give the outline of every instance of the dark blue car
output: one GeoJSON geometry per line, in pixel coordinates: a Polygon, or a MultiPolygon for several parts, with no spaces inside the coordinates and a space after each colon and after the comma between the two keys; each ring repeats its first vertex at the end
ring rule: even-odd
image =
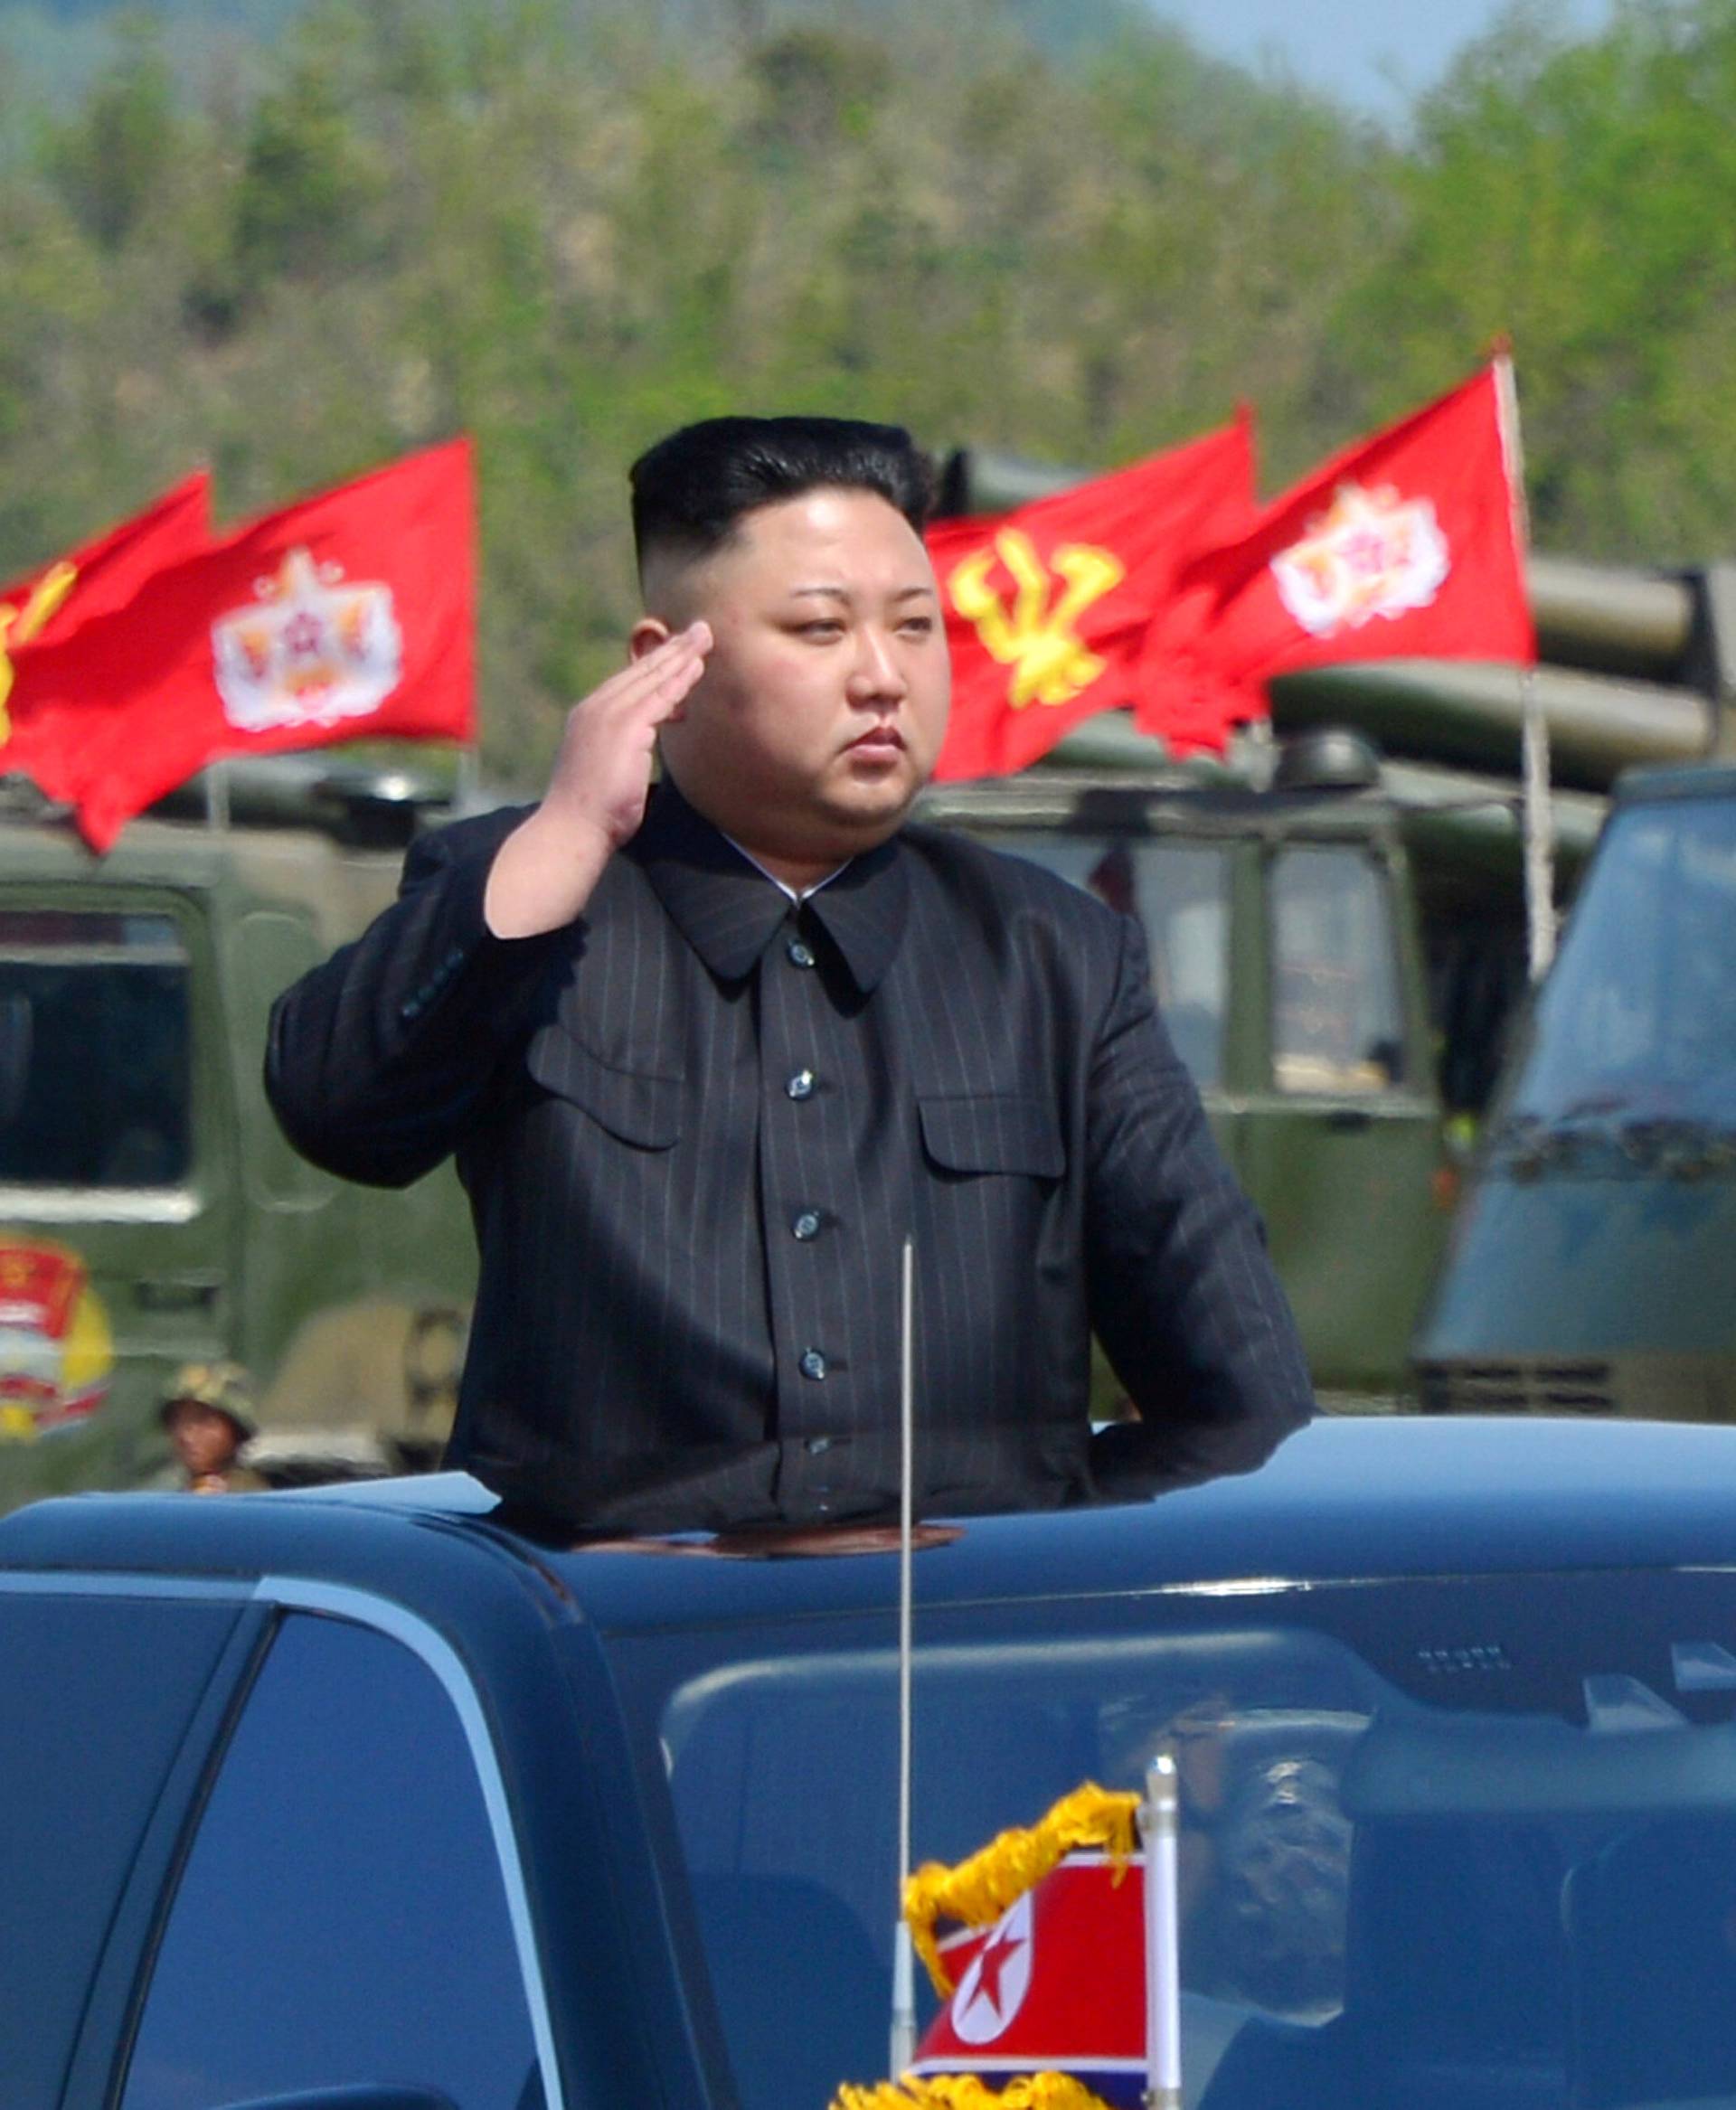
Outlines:
{"type": "MultiPolygon", "coordinates": [[[[222,2110],[239,2104],[456,2105],[464,2110],[823,2110],[838,2083],[885,2075],[896,1888],[896,1559],[875,1550],[794,1558],[693,1546],[552,1550],[498,1529],[473,1483],[441,1480],[316,1496],[83,1498],[40,1505],[0,1523],[1,2101],[11,2110],[222,2110]]],[[[1189,2104],[1213,2110],[1583,2110],[1736,2098],[1736,1431],[1696,1427],[1457,1420],[1318,1423],[1257,1474],[1121,1509],[973,1521],[916,1554],[915,1854],[952,1862],[1086,1780],[1129,1787],[1165,1747],[1180,1770],[1184,2047],[1189,2104]]]]}

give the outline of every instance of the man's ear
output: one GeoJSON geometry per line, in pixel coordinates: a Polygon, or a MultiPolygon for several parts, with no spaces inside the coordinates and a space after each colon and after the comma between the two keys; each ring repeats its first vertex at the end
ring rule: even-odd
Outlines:
{"type": "Polygon", "coordinates": [[[675,635],[671,626],[659,617],[645,615],[636,623],[629,636],[629,654],[632,660],[636,661],[645,656],[675,635]]]}

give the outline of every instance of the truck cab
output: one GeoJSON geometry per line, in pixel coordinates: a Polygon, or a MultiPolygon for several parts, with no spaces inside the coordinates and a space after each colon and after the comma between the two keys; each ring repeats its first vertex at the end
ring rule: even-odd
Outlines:
{"type": "Polygon", "coordinates": [[[447,1168],[400,1196],[363,1192],[320,1173],[289,1150],[267,1108],[259,1079],[271,998],[386,904],[424,796],[377,771],[278,768],[259,798],[240,784],[229,825],[167,815],[137,822],[108,858],[94,859],[65,828],[21,810],[0,817],[0,1503],[50,1488],[135,1483],[162,1461],[155,1408],[169,1374],[183,1361],[225,1357],[247,1365],[262,1398],[259,1468],[278,1482],[330,1471],[379,1472],[433,1461],[448,1427],[473,1264],[461,1192],[447,1168]]]}
{"type": "Polygon", "coordinates": [[[1497,1097],[1442,1281],[1417,1342],[1416,1369],[1426,1409],[1619,1413],[1691,1420],[1736,1420],[1736,768],[1712,765],[1634,773],[1622,781],[1553,966],[1527,1018],[1497,1097]]]}

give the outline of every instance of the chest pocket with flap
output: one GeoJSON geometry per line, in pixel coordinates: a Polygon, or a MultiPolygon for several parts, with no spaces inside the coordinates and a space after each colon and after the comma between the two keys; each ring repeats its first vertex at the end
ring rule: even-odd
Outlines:
{"type": "Polygon", "coordinates": [[[1005,1173],[1057,1179],[1065,1172],[1066,1154],[1054,1109],[1044,1099],[1021,1095],[980,1095],[958,1097],[922,1096],[919,1101],[923,1145],[929,1159],[944,1171],[963,1174],[1005,1173]]]}
{"type": "Polygon", "coordinates": [[[539,1086],[576,1106],[614,1137],[644,1149],[661,1150],[672,1146],[681,1136],[684,1079],[620,1069],[603,1062],[556,1023],[541,1027],[530,1041],[525,1060],[530,1075],[539,1086]]]}

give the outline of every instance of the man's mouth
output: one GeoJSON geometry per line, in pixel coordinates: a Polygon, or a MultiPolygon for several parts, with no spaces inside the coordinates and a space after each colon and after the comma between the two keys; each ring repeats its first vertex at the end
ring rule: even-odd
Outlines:
{"type": "Polygon", "coordinates": [[[894,726],[888,724],[872,727],[847,744],[850,751],[890,751],[901,750],[905,744],[902,736],[894,726]]]}

